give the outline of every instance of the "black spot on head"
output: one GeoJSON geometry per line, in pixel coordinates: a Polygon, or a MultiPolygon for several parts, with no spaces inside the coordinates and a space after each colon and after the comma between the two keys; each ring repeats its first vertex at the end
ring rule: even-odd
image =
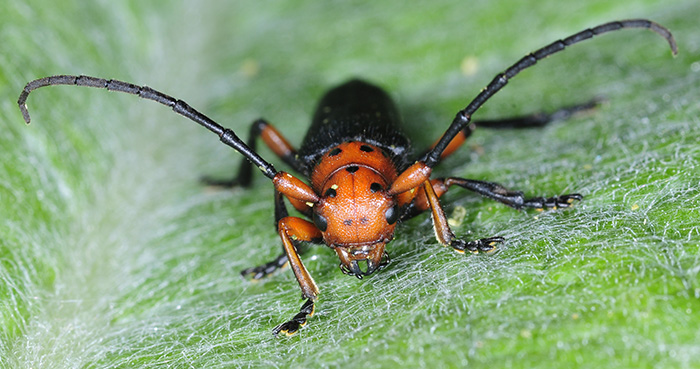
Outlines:
{"type": "Polygon", "coordinates": [[[360,220],[360,224],[367,224],[369,221],[370,220],[366,217],[362,217],[360,220]]]}
{"type": "Polygon", "coordinates": [[[348,226],[352,225],[352,221],[351,219],[347,219],[343,221],[343,224],[348,226]]]}
{"type": "Polygon", "coordinates": [[[373,152],[374,150],[371,146],[367,145],[361,145],[360,150],[364,152],[373,152]]]}
{"type": "Polygon", "coordinates": [[[350,173],[355,173],[359,168],[359,167],[355,165],[351,165],[351,166],[346,167],[346,170],[350,173]]]}
{"type": "Polygon", "coordinates": [[[336,149],[331,150],[328,155],[331,156],[335,156],[341,153],[343,151],[339,148],[334,148],[336,149]]]}
{"type": "Polygon", "coordinates": [[[336,190],[332,188],[330,188],[325,192],[324,197],[330,197],[332,198],[336,196],[337,194],[336,190]]]}
{"type": "Polygon", "coordinates": [[[399,217],[399,210],[397,205],[396,205],[391,208],[390,208],[386,211],[385,216],[386,220],[389,225],[396,223],[399,217]]]}
{"type": "Polygon", "coordinates": [[[373,193],[375,193],[379,191],[382,191],[383,187],[382,188],[381,184],[375,182],[370,185],[370,191],[373,193]]]}

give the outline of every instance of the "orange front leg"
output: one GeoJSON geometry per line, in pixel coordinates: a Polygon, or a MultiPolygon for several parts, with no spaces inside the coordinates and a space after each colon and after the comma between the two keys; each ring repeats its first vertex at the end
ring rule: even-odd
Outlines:
{"type": "Polygon", "coordinates": [[[456,251],[462,253],[467,250],[473,253],[485,252],[487,253],[492,252],[497,244],[503,242],[504,238],[499,236],[469,241],[464,241],[455,237],[450,228],[447,219],[439,201],[438,196],[429,180],[424,182],[423,186],[424,194],[430,209],[436,236],[437,240],[442,244],[446,246],[450,246],[456,251]]]}
{"type": "Polygon", "coordinates": [[[314,309],[314,302],[317,298],[319,291],[317,286],[313,279],[304,266],[292,241],[316,241],[322,238],[322,232],[316,228],[314,224],[303,219],[295,217],[285,217],[280,220],[278,224],[279,234],[282,240],[284,250],[288,258],[290,267],[294,273],[297,280],[302,291],[302,296],[307,299],[301,308],[299,313],[294,316],[291,320],[279,325],[273,329],[274,336],[281,332],[287,335],[291,335],[297,332],[300,327],[306,324],[307,318],[313,315],[314,309]]]}

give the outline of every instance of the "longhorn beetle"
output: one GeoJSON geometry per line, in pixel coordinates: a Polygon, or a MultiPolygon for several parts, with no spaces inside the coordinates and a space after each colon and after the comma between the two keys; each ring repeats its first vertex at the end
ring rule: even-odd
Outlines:
{"type": "Polygon", "coordinates": [[[411,159],[409,139],[401,132],[401,122],[395,105],[384,91],[365,82],[353,80],[328,91],[319,103],[310,128],[299,149],[295,150],[274,127],[263,119],[254,121],[246,144],[231,130],[223,127],[182,101],[150,88],[120,81],[84,76],[59,75],[42,78],[28,82],[17,101],[25,121],[30,122],[26,101],[30,92],[41,87],[53,85],[74,85],[100,88],[137,95],[170,107],[177,113],[203,126],[219,136],[221,141],[241,153],[245,157],[236,177],[229,181],[207,181],[212,184],[230,186],[248,186],[251,182],[253,164],[274,184],[276,228],[282,241],[283,254],[267,264],[245,270],[241,273],[258,280],[289,263],[306,301],[292,319],[274,328],[273,334],[294,334],[313,313],[319,289],[301,261],[297,248],[298,242],[324,243],[336,252],[340,260],[340,269],[346,274],[362,278],[385,266],[390,260],[384,247],[392,240],[396,223],[430,210],[437,241],[459,252],[488,253],[505,240],[499,236],[467,241],[455,237],[449,226],[439,198],[455,185],[515,208],[552,209],[569,206],[583,197],[579,194],[526,198],[518,191],[512,191],[497,183],[455,177],[430,179],[432,168],[458,148],[472,133],[477,125],[495,128],[512,128],[543,125],[550,121],[593,106],[595,102],[562,109],[552,114],[539,114],[495,121],[473,122],[472,115],[513,77],[538,61],[571,45],[600,34],[627,28],[648,28],[667,40],[673,54],[677,54],[677,47],[670,30],[644,18],[610,22],[584,30],[528,54],[493,79],[464,109],[459,111],[443,135],[421,156],[411,159]],[[278,171],[255,151],[258,137],[286,163],[309,180],[309,184],[286,172],[278,171]],[[297,210],[310,220],[288,216],[284,198],[297,210]]]}

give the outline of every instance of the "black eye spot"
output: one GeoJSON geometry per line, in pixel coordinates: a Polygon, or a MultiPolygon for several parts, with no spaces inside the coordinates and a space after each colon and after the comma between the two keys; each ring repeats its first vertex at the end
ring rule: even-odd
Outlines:
{"type": "Polygon", "coordinates": [[[382,191],[383,187],[378,183],[375,182],[371,184],[370,189],[371,192],[374,193],[381,191],[382,191]]]}
{"type": "Polygon", "coordinates": [[[317,212],[313,212],[313,221],[316,227],[323,232],[325,232],[328,226],[327,219],[317,212]]]}
{"type": "Polygon", "coordinates": [[[398,220],[399,214],[399,210],[397,205],[396,205],[391,208],[387,210],[385,214],[386,220],[389,225],[394,224],[398,220]]]}
{"type": "Polygon", "coordinates": [[[332,188],[330,188],[325,192],[324,197],[329,197],[334,198],[337,194],[336,190],[332,188]]]}
{"type": "Polygon", "coordinates": [[[341,153],[343,151],[339,148],[334,148],[336,149],[331,150],[328,155],[331,156],[335,156],[341,153]]]}
{"type": "Polygon", "coordinates": [[[358,166],[352,165],[347,167],[346,166],[346,170],[350,173],[355,173],[359,168],[358,166]]]}
{"type": "Polygon", "coordinates": [[[364,152],[373,152],[374,150],[373,148],[367,145],[361,145],[360,150],[364,152]]]}

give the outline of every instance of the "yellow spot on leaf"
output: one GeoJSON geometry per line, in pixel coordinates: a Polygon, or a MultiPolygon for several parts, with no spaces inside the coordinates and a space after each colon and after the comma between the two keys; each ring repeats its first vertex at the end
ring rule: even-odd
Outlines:
{"type": "Polygon", "coordinates": [[[256,60],[252,59],[245,59],[241,65],[239,69],[242,74],[246,77],[253,77],[257,75],[259,73],[260,69],[260,65],[256,60]]]}
{"type": "Polygon", "coordinates": [[[464,76],[471,76],[476,74],[479,68],[479,63],[477,58],[473,56],[467,56],[463,58],[460,64],[460,70],[464,76]]]}
{"type": "Polygon", "coordinates": [[[466,217],[467,212],[466,208],[465,208],[461,206],[457,206],[452,213],[452,215],[448,220],[448,224],[452,227],[459,227],[462,223],[463,222],[465,217],[466,217]]]}

